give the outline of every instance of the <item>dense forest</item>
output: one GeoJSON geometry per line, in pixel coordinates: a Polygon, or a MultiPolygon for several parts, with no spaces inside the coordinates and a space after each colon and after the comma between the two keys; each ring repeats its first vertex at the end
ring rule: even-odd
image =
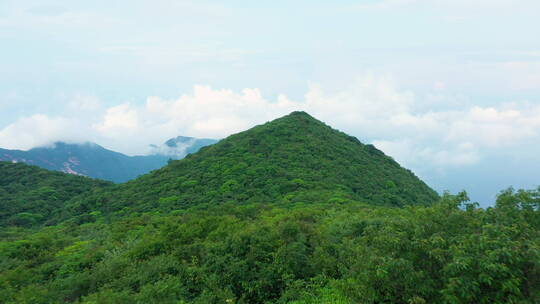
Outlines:
{"type": "Polygon", "coordinates": [[[355,138],[333,129],[303,112],[294,112],[287,116],[231,136],[213,145],[204,147],[197,153],[188,155],[182,160],[172,161],[169,165],[127,183],[70,202],[64,218],[78,218],[80,223],[87,220],[89,212],[98,211],[107,216],[123,216],[137,212],[157,211],[167,213],[195,206],[201,208],[227,202],[238,204],[263,203],[275,204],[314,203],[349,200],[366,201],[373,205],[402,206],[414,204],[429,205],[439,198],[437,194],[411,172],[371,145],[364,145],[355,138]]]}
{"type": "Polygon", "coordinates": [[[540,190],[503,190],[493,207],[483,209],[468,200],[466,193],[438,195],[409,171],[375,148],[325,125],[302,112],[295,112],[285,117],[232,136],[187,157],[125,184],[115,185],[85,178],[48,172],[24,165],[2,164],[0,174],[2,216],[0,238],[0,303],[405,303],[540,303],[540,190]],[[31,213],[36,220],[26,221],[15,220],[22,213],[31,213]],[[37,195],[45,186],[55,190],[53,195],[37,195]]]}
{"type": "Polygon", "coordinates": [[[66,201],[95,189],[105,188],[113,183],[107,182],[74,175],[68,175],[60,172],[50,171],[34,166],[30,166],[20,163],[0,162],[0,227],[5,225],[32,226],[38,224],[45,223],[53,217],[53,213],[63,208],[66,201]]]}

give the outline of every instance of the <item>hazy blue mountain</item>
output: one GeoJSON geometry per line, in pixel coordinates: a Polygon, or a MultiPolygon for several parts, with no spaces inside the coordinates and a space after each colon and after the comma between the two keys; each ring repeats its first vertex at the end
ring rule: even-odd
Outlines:
{"type": "Polygon", "coordinates": [[[34,148],[28,151],[0,149],[0,161],[21,162],[51,170],[117,182],[124,182],[164,166],[169,159],[179,159],[190,153],[194,153],[204,146],[215,143],[217,140],[192,138],[179,136],[171,139],[160,146],[153,146],[154,150],[150,155],[130,156],[106,149],[94,143],[72,144],[57,142],[50,146],[34,148]]]}
{"type": "Polygon", "coordinates": [[[140,175],[161,167],[167,162],[168,158],[162,155],[136,156],[129,156],[106,149],[94,143],[74,144],[69,144],[61,142],[57,142],[49,147],[40,147],[25,151],[0,149],[0,160],[15,162],[22,162],[51,170],[61,171],[67,173],[92,177],[117,182],[123,182],[134,178],[140,175]]]}
{"type": "Polygon", "coordinates": [[[159,155],[163,155],[168,156],[173,159],[180,159],[184,158],[187,154],[196,153],[200,148],[219,142],[215,139],[202,138],[198,138],[182,136],[176,137],[168,140],[163,144],[158,146],[156,145],[150,145],[153,149],[151,154],[159,155]]]}

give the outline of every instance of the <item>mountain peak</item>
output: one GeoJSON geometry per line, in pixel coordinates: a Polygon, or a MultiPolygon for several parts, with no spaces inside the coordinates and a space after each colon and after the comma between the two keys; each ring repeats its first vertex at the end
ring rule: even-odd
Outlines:
{"type": "Polygon", "coordinates": [[[289,114],[283,117],[301,117],[315,119],[315,118],[311,116],[311,115],[304,111],[294,111],[289,114]]]}
{"type": "Polygon", "coordinates": [[[171,162],[163,168],[118,187],[114,197],[127,198],[124,202],[117,200],[114,205],[120,209],[126,207],[139,211],[146,211],[158,208],[167,211],[202,204],[217,204],[225,202],[248,203],[315,203],[331,201],[360,201],[377,205],[401,206],[418,204],[426,205],[438,200],[438,195],[411,172],[371,145],[364,145],[355,138],[328,126],[304,112],[294,112],[288,115],[230,136],[181,160],[171,162]],[[154,191],[159,186],[160,192],[154,191]],[[163,207],[157,202],[163,202],[163,207]]]}
{"type": "Polygon", "coordinates": [[[323,123],[306,112],[302,111],[294,111],[289,114],[282,117],[274,120],[269,123],[276,123],[280,121],[288,121],[307,122],[314,122],[322,124],[325,124],[323,123]]]}
{"type": "Polygon", "coordinates": [[[332,141],[332,137],[336,136],[361,143],[357,139],[342,132],[334,129],[304,111],[294,111],[289,114],[261,125],[256,126],[246,131],[235,134],[224,140],[225,142],[237,137],[251,138],[251,144],[247,146],[253,146],[252,143],[261,142],[260,138],[269,138],[262,143],[262,148],[274,149],[274,148],[280,149],[284,147],[277,147],[286,143],[291,143],[298,148],[304,148],[313,146],[316,141],[321,146],[332,141]],[[278,145],[275,147],[269,146],[274,143],[278,145]]]}
{"type": "Polygon", "coordinates": [[[170,139],[165,142],[165,145],[169,147],[176,147],[180,144],[183,143],[189,143],[197,139],[193,138],[193,137],[180,136],[176,136],[178,137],[172,138],[170,139]]]}
{"type": "Polygon", "coordinates": [[[80,142],[72,143],[60,141],[57,141],[49,145],[38,147],[32,149],[86,149],[91,150],[95,149],[100,150],[104,150],[105,148],[93,142],[85,141],[87,142],[80,142]]]}

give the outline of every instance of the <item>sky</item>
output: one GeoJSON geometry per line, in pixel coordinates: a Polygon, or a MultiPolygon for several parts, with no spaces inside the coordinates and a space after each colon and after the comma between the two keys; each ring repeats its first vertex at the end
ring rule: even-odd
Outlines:
{"type": "Polygon", "coordinates": [[[132,155],[149,153],[149,144],[158,144],[178,135],[215,138],[222,138],[297,110],[303,110],[332,126],[374,145],[414,172],[439,192],[467,190],[472,200],[486,206],[492,204],[497,193],[507,187],[536,188],[540,182],[540,0],[484,0],[252,1],[188,1],[176,0],[131,1],[1,0],[0,5],[0,148],[24,150],[58,141],[75,142],[95,142],[107,148],[132,155]]]}

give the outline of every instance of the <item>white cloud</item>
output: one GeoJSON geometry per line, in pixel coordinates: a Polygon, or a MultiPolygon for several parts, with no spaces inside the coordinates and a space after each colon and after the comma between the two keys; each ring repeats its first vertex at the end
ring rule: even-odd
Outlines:
{"type": "Polygon", "coordinates": [[[144,127],[139,125],[138,114],[136,110],[130,108],[129,104],[121,104],[107,109],[102,122],[94,125],[93,126],[95,129],[103,133],[109,133],[116,134],[124,132],[128,132],[137,131],[140,127],[144,127]]]}
{"type": "Polygon", "coordinates": [[[382,150],[386,153],[395,157],[398,162],[416,167],[428,164],[432,167],[438,168],[450,166],[456,166],[471,165],[479,161],[480,156],[475,146],[467,141],[452,147],[435,147],[426,146],[416,141],[403,139],[392,141],[379,140],[372,142],[376,147],[382,150]]]}
{"type": "Polygon", "coordinates": [[[80,141],[83,137],[85,132],[80,127],[76,120],[63,117],[48,117],[45,115],[38,114],[28,117],[24,117],[19,119],[13,123],[0,130],[0,147],[10,149],[20,149],[24,150],[39,146],[48,145],[55,141],[80,141]]]}
{"type": "Polygon", "coordinates": [[[472,106],[432,111],[417,106],[420,98],[410,91],[399,89],[391,77],[366,75],[341,91],[330,93],[321,86],[312,85],[302,100],[293,100],[284,95],[280,95],[274,99],[268,99],[256,88],[237,91],[226,89],[214,89],[208,86],[195,86],[191,92],[174,99],[166,99],[155,96],[149,98],[142,104],[126,103],[106,108],[94,97],[77,96],[69,105],[67,112],[63,116],[49,117],[39,114],[17,120],[0,131],[0,147],[26,149],[60,140],[75,141],[94,141],[108,148],[130,154],[140,154],[149,151],[148,144],[159,144],[168,139],[180,135],[200,137],[221,138],[284,115],[296,110],[304,110],[331,125],[365,141],[372,142],[406,166],[429,165],[436,168],[444,168],[450,166],[468,166],[478,162],[491,151],[505,149],[527,143],[540,141],[540,106],[527,102],[495,105],[488,107],[472,106]]]}
{"type": "Polygon", "coordinates": [[[169,100],[154,96],[148,98],[143,105],[124,104],[107,109],[103,116],[93,124],[94,131],[99,133],[101,137],[109,137],[106,141],[108,147],[112,147],[131,154],[147,152],[148,144],[157,144],[169,138],[181,135],[204,137],[221,138],[246,129],[256,124],[261,123],[286,114],[296,109],[298,103],[293,103],[283,96],[278,97],[276,101],[270,101],[264,98],[258,89],[245,89],[240,92],[235,92],[231,90],[216,90],[206,86],[195,86],[192,93],[183,95],[176,99],[169,100]]]}

